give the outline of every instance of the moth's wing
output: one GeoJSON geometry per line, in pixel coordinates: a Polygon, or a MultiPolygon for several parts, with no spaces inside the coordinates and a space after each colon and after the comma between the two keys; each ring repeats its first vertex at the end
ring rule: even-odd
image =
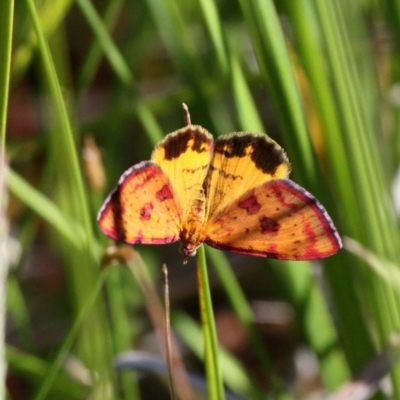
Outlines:
{"type": "Polygon", "coordinates": [[[282,148],[268,136],[251,133],[235,133],[221,136],[215,142],[214,151],[209,170],[204,185],[208,202],[207,214],[210,220],[233,201],[252,189],[259,186],[268,181],[275,179],[284,179],[288,177],[290,170],[290,164],[282,148]]]}
{"type": "Polygon", "coordinates": [[[333,223],[323,206],[313,196],[300,186],[289,180],[273,180],[251,190],[233,202],[207,222],[205,242],[213,247],[233,252],[258,256],[275,258],[285,260],[309,260],[327,257],[336,253],[341,247],[341,240],[333,223]]]}
{"type": "Polygon", "coordinates": [[[144,161],[128,169],[121,177],[116,187],[105,201],[98,214],[98,223],[102,231],[111,238],[131,244],[161,244],[174,242],[179,239],[182,212],[176,200],[175,194],[169,179],[158,165],[150,161],[144,161]]]}
{"type": "Polygon", "coordinates": [[[184,221],[199,196],[205,197],[202,190],[203,183],[209,167],[213,149],[213,137],[209,132],[200,126],[188,125],[188,126],[169,134],[157,145],[152,155],[152,161],[159,165],[164,172],[169,178],[178,202],[182,210],[182,217],[184,221]]]}

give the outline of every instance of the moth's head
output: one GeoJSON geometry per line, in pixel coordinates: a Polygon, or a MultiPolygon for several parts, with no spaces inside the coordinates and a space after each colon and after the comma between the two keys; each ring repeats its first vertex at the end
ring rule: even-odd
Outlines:
{"type": "Polygon", "coordinates": [[[185,265],[188,261],[188,258],[196,255],[197,249],[200,246],[198,245],[194,245],[189,243],[185,244],[182,242],[179,249],[180,253],[183,254],[184,258],[183,257],[183,262],[185,265]]]}

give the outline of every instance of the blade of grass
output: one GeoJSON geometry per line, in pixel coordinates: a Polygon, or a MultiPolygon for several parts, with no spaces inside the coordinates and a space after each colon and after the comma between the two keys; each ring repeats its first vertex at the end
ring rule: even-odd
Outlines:
{"type": "MultiPolygon", "coordinates": [[[[70,8],[73,2],[72,0],[55,0],[57,1],[43,2],[38,12],[38,17],[42,26],[45,37],[49,38],[62,22],[67,15],[70,8]]],[[[14,81],[19,80],[31,63],[34,52],[38,45],[38,41],[34,31],[34,29],[30,29],[27,33],[25,42],[16,49],[13,58],[13,64],[12,77],[14,81]]]]}
{"type": "Polygon", "coordinates": [[[193,7],[197,3],[187,3],[185,8],[180,1],[173,0],[166,2],[161,2],[157,0],[147,0],[148,6],[159,31],[160,36],[175,68],[185,81],[188,82],[195,95],[196,101],[201,107],[203,123],[211,131],[216,132],[219,124],[215,121],[216,117],[212,112],[212,103],[209,101],[205,91],[205,82],[207,81],[202,59],[198,58],[195,50],[197,45],[193,42],[189,22],[185,11],[187,7],[193,7]]]}
{"type": "Polygon", "coordinates": [[[212,0],[201,0],[200,3],[207,26],[219,63],[221,69],[224,75],[229,75],[234,93],[234,97],[236,104],[236,108],[241,125],[246,130],[252,130],[256,132],[265,132],[260,119],[242,69],[237,52],[235,44],[236,37],[230,38],[229,43],[226,36],[226,32],[223,27],[221,18],[215,5],[212,0]]]}
{"type": "Polygon", "coordinates": [[[16,173],[10,169],[8,176],[8,184],[11,192],[52,226],[61,235],[77,249],[82,249],[84,236],[83,227],[77,223],[73,223],[65,217],[61,210],[57,206],[38,191],[16,173]]]}
{"type": "Polygon", "coordinates": [[[245,0],[238,0],[245,18],[261,75],[271,93],[271,98],[285,142],[285,148],[289,155],[301,153],[304,159],[302,164],[296,167],[300,181],[312,182],[311,187],[317,187],[320,176],[318,171],[315,167],[315,159],[309,139],[297,85],[294,78],[293,71],[280,24],[273,2],[269,0],[255,0],[250,2],[245,0]]]}
{"type": "Polygon", "coordinates": [[[283,385],[274,368],[263,344],[261,337],[254,324],[254,315],[242,290],[224,255],[219,251],[211,248],[207,248],[207,253],[213,262],[213,266],[219,278],[228,298],[233,310],[245,328],[249,337],[255,355],[260,361],[268,382],[272,389],[274,397],[281,399],[289,399],[292,397],[283,390],[283,385]]]}
{"type": "MultiPolygon", "coordinates": [[[[400,77],[400,3],[396,0],[381,0],[383,1],[378,3],[386,17],[386,19],[390,24],[390,34],[395,36],[390,40],[391,46],[391,50],[389,55],[390,59],[390,80],[389,84],[393,86],[390,89],[395,89],[395,83],[399,81],[400,77]]],[[[400,158],[400,112],[397,99],[390,105],[392,106],[389,111],[389,118],[393,119],[393,128],[392,132],[394,133],[390,139],[389,149],[392,149],[394,169],[398,166],[400,158]]],[[[388,89],[384,86],[384,90],[388,89]]]]}
{"type": "MultiPolygon", "coordinates": [[[[220,347],[220,354],[221,372],[226,385],[234,391],[250,399],[265,399],[265,390],[259,387],[256,382],[250,380],[249,374],[247,374],[246,367],[243,365],[229,353],[220,347]]],[[[200,360],[204,360],[204,336],[201,327],[189,316],[178,310],[174,310],[171,316],[174,328],[180,336],[182,340],[200,360]]]]}
{"type": "MultiPolygon", "coordinates": [[[[373,123],[371,115],[365,115],[356,64],[349,47],[349,32],[344,25],[342,17],[343,11],[338,4],[328,4],[324,2],[316,2],[316,8],[326,43],[327,55],[330,62],[334,93],[338,100],[338,107],[343,128],[342,139],[346,144],[346,149],[351,167],[348,172],[352,175],[352,182],[357,199],[357,205],[360,211],[354,215],[347,227],[349,232],[353,232],[355,224],[362,227],[362,233],[353,236],[377,254],[392,260],[399,260],[399,234],[395,225],[391,207],[387,201],[389,194],[388,186],[377,151],[378,147],[377,136],[372,130],[373,123]]],[[[388,336],[400,326],[399,315],[399,297],[393,292],[392,288],[370,273],[365,275],[365,286],[359,294],[368,305],[376,322],[375,327],[379,336],[379,341],[382,345],[388,336]]],[[[392,378],[395,393],[400,394],[400,368],[393,369],[392,378]]]]}
{"type": "MultiPolygon", "coordinates": [[[[114,354],[118,354],[131,349],[133,340],[135,339],[132,334],[129,322],[130,317],[127,309],[126,308],[126,301],[123,290],[120,289],[123,287],[123,280],[126,279],[126,275],[127,271],[122,268],[110,267],[105,283],[109,301],[110,316],[112,327],[112,335],[114,354]]],[[[133,378],[132,373],[121,371],[120,378],[121,390],[123,391],[125,399],[136,399],[140,398],[139,393],[140,393],[137,379],[133,378]]]]}
{"type": "Polygon", "coordinates": [[[116,74],[123,84],[129,87],[133,85],[134,81],[130,70],[123,57],[111,38],[106,27],[97,12],[92,3],[86,0],[76,0],[76,2],[80,8],[90,26],[93,30],[107,58],[116,74]]]}
{"type": "Polygon", "coordinates": [[[6,376],[5,343],[6,303],[6,289],[8,269],[10,265],[10,260],[7,243],[9,230],[6,213],[7,199],[6,192],[8,168],[5,156],[6,128],[6,124],[8,105],[12,41],[12,36],[14,13],[14,0],[7,0],[2,3],[2,10],[0,14],[0,60],[2,60],[0,64],[0,232],[0,263],[1,267],[0,282],[0,382],[0,397],[4,399],[6,394],[5,381],[6,376]]]}
{"type": "MultiPolygon", "coordinates": [[[[71,127],[54,63],[47,43],[44,36],[33,0],[25,0],[38,40],[38,46],[42,60],[44,78],[53,101],[46,110],[51,110],[54,105],[54,119],[50,117],[50,121],[56,121],[54,129],[58,131],[59,135],[50,135],[49,139],[56,162],[54,164],[57,175],[55,187],[59,203],[64,213],[74,220],[79,220],[83,227],[82,247],[80,251],[76,251],[67,243],[60,240],[60,245],[73,282],[74,305],[77,310],[97,279],[98,273],[96,262],[95,244],[85,191],[71,127]]],[[[113,393],[111,365],[111,356],[108,345],[108,327],[105,321],[104,310],[101,303],[97,302],[81,331],[77,345],[78,351],[83,360],[88,366],[94,380],[93,393],[102,396],[106,399],[112,397],[113,393]],[[93,331],[96,331],[96,340],[93,340],[93,331]]],[[[43,390],[49,390],[49,386],[45,386],[43,390]]]]}
{"type": "Polygon", "coordinates": [[[237,55],[231,52],[230,56],[230,60],[232,79],[232,84],[238,117],[242,129],[246,131],[260,132],[265,132],[262,122],[253,98],[246,80],[246,78],[237,55]]]}
{"type": "Polygon", "coordinates": [[[5,397],[6,392],[5,383],[7,368],[5,357],[5,342],[6,320],[7,311],[6,307],[7,277],[11,262],[10,258],[9,243],[9,225],[6,214],[7,202],[8,198],[6,190],[6,176],[8,171],[8,167],[5,162],[3,151],[0,151],[0,202],[0,264],[1,268],[0,275],[0,351],[0,377],[1,381],[0,386],[0,397],[5,397]]]}
{"type": "MultiPolygon", "coordinates": [[[[328,389],[333,389],[349,377],[348,371],[343,353],[339,349],[336,335],[325,306],[318,286],[310,274],[310,270],[307,263],[300,264],[286,261],[284,268],[279,262],[270,261],[277,273],[282,276],[291,294],[290,300],[293,305],[300,313],[301,317],[299,321],[303,328],[311,347],[315,350],[321,366],[321,374],[328,389]]],[[[236,101],[242,127],[255,126],[255,131],[263,132],[264,129],[260,120],[253,100],[249,92],[243,73],[238,66],[238,62],[234,58],[231,62],[236,101]]],[[[225,282],[228,269],[221,266],[221,256],[211,249],[209,254],[217,256],[219,261],[215,260],[220,280],[225,282]]],[[[223,284],[224,288],[228,288],[227,292],[230,299],[235,302],[239,297],[230,279],[229,282],[223,284]]],[[[252,323],[251,310],[245,312],[236,312],[246,326],[252,323]]],[[[257,344],[260,340],[256,340],[254,346],[258,347],[257,353],[259,357],[264,354],[257,344]]],[[[263,361],[263,365],[269,366],[263,361]]]]}
{"type": "Polygon", "coordinates": [[[85,299],[82,302],[82,307],[78,312],[69,331],[65,337],[63,342],[50,366],[38,391],[34,398],[36,400],[40,400],[48,398],[48,395],[52,389],[57,378],[64,359],[68,353],[72,351],[72,347],[74,342],[77,338],[79,331],[87,320],[94,307],[95,307],[103,284],[108,272],[107,270],[103,270],[100,274],[95,284],[86,295],[85,299]]]}
{"type": "MultiPolygon", "coordinates": [[[[35,385],[44,380],[51,369],[51,365],[35,356],[29,353],[20,351],[8,345],[6,352],[9,370],[21,376],[29,382],[35,385]]],[[[80,383],[76,382],[63,371],[59,371],[61,372],[56,376],[52,385],[51,397],[76,399],[78,400],[86,397],[89,391],[89,387],[85,387],[80,383]]]]}
{"type": "MultiPolygon", "coordinates": [[[[304,118],[304,112],[294,76],[293,69],[277,14],[271,1],[255,1],[249,2],[241,1],[240,4],[246,19],[261,75],[270,91],[274,108],[277,112],[278,121],[282,131],[285,147],[289,154],[292,162],[297,160],[295,169],[297,180],[313,190],[325,205],[328,198],[322,184],[321,174],[316,162],[304,118]]],[[[314,302],[308,303],[308,293],[299,282],[306,282],[310,285],[313,279],[306,267],[311,264],[305,263],[295,269],[285,269],[280,271],[287,276],[287,283],[290,287],[297,288],[295,305],[300,304],[308,304],[303,310],[304,314],[302,320],[303,328],[311,345],[315,348],[318,357],[325,357],[326,353],[321,352],[321,344],[331,344],[334,334],[327,318],[323,319],[323,330],[319,324],[313,325],[307,321],[315,321],[312,314],[317,309],[321,316],[327,312],[320,304],[314,302]]],[[[342,382],[340,380],[347,376],[347,369],[341,356],[321,360],[325,380],[331,382],[328,386],[333,388],[342,382]],[[339,365],[343,368],[333,378],[329,372],[335,370],[339,365]]]]}
{"type": "Polygon", "coordinates": [[[76,0],[84,15],[97,38],[100,46],[104,52],[107,59],[112,67],[118,78],[126,88],[128,90],[129,98],[140,122],[146,130],[146,132],[153,144],[157,143],[164,135],[153,115],[143,101],[142,102],[134,89],[134,78],[126,62],[117,47],[114,43],[109,34],[106,27],[90,1],[86,0],[76,0]]]}
{"type": "MultiPolygon", "coordinates": [[[[93,79],[98,68],[103,54],[102,47],[100,46],[99,41],[94,41],[88,53],[79,75],[77,84],[78,88],[78,93],[88,87],[93,79]]],[[[111,30],[115,25],[123,9],[124,3],[125,5],[125,0],[110,0],[104,15],[104,23],[106,27],[106,32],[111,30]]],[[[97,25],[97,20],[91,23],[97,25]]],[[[89,10],[89,15],[93,12],[89,10]]]]}
{"type": "Polygon", "coordinates": [[[200,0],[199,3],[201,7],[205,20],[218,60],[220,67],[225,75],[228,71],[229,66],[225,42],[225,38],[223,34],[223,29],[220,16],[218,14],[216,3],[212,0],[200,0]]]}
{"type": "Polygon", "coordinates": [[[378,256],[363,246],[358,242],[353,239],[345,237],[344,240],[344,245],[346,249],[365,261],[369,266],[378,275],[389,285],[396,291],[400,291],[400,272],[398,268],[398,265],[388,260],[378,256]]]}
{"type": "Polygon", "coordinates": [[[211,400],[217,400],[224,399],[224,394],[223,385],[218,358],[218,341],[216,333],[215,323],[208,277],[206,260],[204,247],[202,244],[197,251],[197,271],[199,286],[199,291],[200,311],[203,329],[205,358],[206,372],[208,387],[208,398],[211,400]]]}
{"type": "MultiPolygon", "coordinates": [[[[281,262],[273,260],[269,260],[268,267],[265,272],[269,280],[274,274],[274,281],[279,282],[279,286],[283,287],[281,295],[283,300],[287,301],[293,306],[296,311],[298,322],[301,326],[308,343],[314,352],[319,362],[319,371],[326,390],[330,391],[337,388],[351,376],[344,353],[328,308],[326,304],[326,293],[322,292],[320,283],[315,278],[315,274],[308,267],[309,262],[285,262],[283,266],[281,262]]],[[[349,319],[354,318],[355,314],[349,313],[349,319]]],[[[347,309],[352,311],[348,305],[347,309]]]]}
{"type": "Polygon", "coordinates": [[[71,171],[67,171],[73,176],[73,180],[77,185],[77,191],[82,212],[83,222],[86,232],[87,237],[91,237],[91,226],[84,189],[82,177],[77,156],[75,149],[75,145],[68,115],[65,106],[63,97],[49,49],[44,37],[36,11],[35,5],[32,0],[25,0],[28,7],[39,43],[40,50],[46,75],[49,81],[49,85],[56,107],[57,116],[60,121],[60,124],[65,131],[64,135],[60,135],[58,139],[63,141],[62,146],[64,150],[70,154],[71,167],[71,171]]]}
{"type": "MultiPolygon", "coordinates": [[[[305,6],[307,2],[291,2],[294,7],[291,11],[303,61],[310,77],[324,129],[330,163],[329,168],[334,178],[331,183],[340,203],[336,214],[342,216],[342,230],[361,241],[367,244],[379,254],[398,259],[394,238],[398,237],[388,202],[388,186],[377,151],[379,147],[378,136],[371,130],[378,125],[373,117],[375,113],[371,107],[376,101],[371,103],[370,96],[365,96],[366,86],[374,95],[374,88],[368,82],[361,84],[362,71],[359,70],[350,41],[358,42],[359,38],[351,36],[353,32],[363,32],[353,25],[363,23],[358,19],[351,19],[351,27],[346,25],[345,13],[339,2],[328,3],[318,0],[314,5],[314,10],[318,18],[319,24],[317,29],[313,20],[312,9],[305,6]],[[317,42],[318,28],[321,36],[317,42]]],[[[398,300],[391,290],[370,274],[364,274],[364,286],[362,291],[358,290],[354,277],[354,271],[347,272],[342,268],[338,268],[333,259],[326,261],[325,273],[330,284],[331,293],[335,304],[338,324],[350,364],[353,371],[361,367],[374,353],[372,342],[363,316],[365,303],[375,316],[377,324],[372,327],[378,330],[381,344],[392,330],[398,328],[398,300]],[[353,309],[349,313],[349,306],[353,309]]],[[[354,267],[363,265],[353,259],[342,255],[343,262],[350,262],[354,267]]],[[[360,11],[362,7],[361,3],[357,3],[360,11]]],[[[366,53],[365,59],[370,59],[366,53]]]]}
{"type": "MultiPolygon", "coordinates": [[[[0,170],[0,195],[1,223],[3,227],[2,241],[6,240],[8,229],[6,228],[7,224],[5,217],[5,213],[3,209],[6,205],[6,197],[5,192],[8,169],[6,166],[5,149],[6,141],[6,127],[8,104],[9,91],[12,41],[13,20],[14,10],[14,0],[6,0],[2,6],[2,11],[0,14],[0,58],[2,61],[0,64],[0,170]]],[[[3,337],[1,341],[0,361],[2,366],[4,366],[3,362],[4,356],[3,337]]],[[[1,247],[1,258],[4,258],[5,265],[7,265],[5,252],[6,247],[3,243],[1,247]]],[[[1,321],[4,322],[5,310],[1,306],[1,321]]],[[[0,373],[0,379],[4,380],[5,369],[1,368],[0,373]]],[[[4,394],[4,386],[0,386],[0,396],[4,394]]],[[[1,284],[6,283],[6,276],[4,276],[1,284]]],[[[5,330],[1,328],[1,333],[5,330]]],[[[4,300],[5,298],[5,290],[4,292],[4,300]]],[[[5,272],[8,269],[4,268],[5,272]]]]}
{"type": "MultiPolygon", "coordinates": [[[[359,206],[354,192],[350,174],[342,172],[351,169],[345,150],[345,146],[341,137],[341,127],[338,111],[330,85],[325,65],[325,56],[320,46],[320,40],[318,28],[311,4],[305,1],[289,1],[286,8],[291,19],[302,63],[305,68],[312,87],[312,94],[314,101],[311,105],[310,110],[318,110],[318,117],[323,129],[326,153],[330,162],[328,166],[324,158],[324,167],[328,169],[330,185],[336,201],[329,209],[334,212],[337,204],[347,205],[340,207],[340,212],[336,211],[337,218],[333,220],[340,223],[339,215],[343,216],[342,221],[354,221],[354,217],[358,212],[359,206]]],[[[362,304],[357,297],[355,284],[352,271],[339,266],[351,263],[346,254],[341,253],[332,259],[324,261],[324,271],[331,289],[331,294],[337,317],[336,321],[347,358],[353,371],[359,369],[373,352],[373,343],[369,336],[362,309],[362,304]]],[[[327,369],[322,369],[324,380],[328,388],[333,389],[340,383],[337,378],[339,374],[331,374],[332,368],[327,365],[327,369]]],[[[325,342],[321,337],[319,323],[315,323],[314,328],[312,324],[309,325],[317,342],[329,344],[329,340],[325,342]]],[[[317,354],[324,355],[323,346],[315,346],[317,354]]],[[[360,224],[352,223],[353,232],[362,228],[360,224]]],[[[343,367],[342,371],[343,379],[349,373],[343,367]]],[[[323,360],[323,366],[327,363],[323,360]]]]}
{"type": "Polygon", "coordinates": [[[32,328],[28,308],[27,300],[24,295],[19,281],[18,280],[16,274],[11,273],[8,277],[7,284],[7,310],[10,319],[16,328],[18,336],[23,348],[30,350],[34,348],[34,342],[32,328]]]}
{"type": "MultiPolygon", "coordinates": [[[[398,55],[400,35],[400,5],[398,1],[394,0],[382,0],[382,4],[388,20],[391,24],[391,27],[394,32],[396,36],[396,40],[393,41],[395,48],[393,55],[395,57],[394,61],[395,65],[399,66],[399,59],[398,55]]],[[[399,71],[395,68],[393,71],[395,79],[399,79],[399,71]]]]}
{"type": "MultiPolygon", "coordinates": [[[[2,61],[0,65],[0,136],[1,140],[0,145],[2,154],[1,159],[5,160],[4,156],[6,135],[6,126],[10,77],[11,56],[12,40],[13,19],[14,1],[12,0],[7,0],[3,2],[2,11],[0,14],[0,58],[2,61]]],[[[3,203],[2,199],[2,195],[0,192],[0,203],[3,203]]]]}

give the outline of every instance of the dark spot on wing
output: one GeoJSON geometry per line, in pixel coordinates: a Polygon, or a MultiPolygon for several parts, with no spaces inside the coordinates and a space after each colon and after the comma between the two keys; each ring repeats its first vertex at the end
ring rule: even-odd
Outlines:
{"type": "Polygon", "coordinates": [[[150,220],[151,218],[152,212],[154,208],[154,206],[152,202],[150,202],[143,205],[140,210],[140,219],[143,220],[150,220]]]}
{"type": "Polygon", "coordinates": [[[159,145],[159,146],[164,148],[165,152],[165,158],[169,160],[177,158],[189,148],[197,153],[201,153],[208,150],[212,141],[210,134],[202,128],[198,126],[193,126],[191,125],[167,136],[159,145]]]}
{"type": "Polygon", "coordinates": [[[262,235],[263,234],[275,234],[279,231],[280,227],[279,223],[275,220],[271,218],[264,216],[259,220],[262,235]]]}
{"type": "Polygon", "coordinates": [[[254,195],[250,195],[250,196],[238,202],[238,207],[246,210],[247,214],[251,215],[256,214],[258,213],[262,206],[258,203],[257,199],[254,195]]]}
{"type": "Polygon", "coordinates": [[[250,134],[245,134],[229,135],[223,136],[216,140],[215,145],[214,152],[222,154],[227,158],[236,157],[243,157],[249,154],[256,167],[266,173],[273,175],[279,165],[283,163],[288,164],[287,158],[283,150],[276,142],[264,135],[257,135],[248,133],[250,134]]]}
{"type": "Polygon", "coordinates": [[[160,202],[167,200],[167,199],[171,199],[173,198],[173,194],[171,189],[170,189],[169,185],[165,184],[161,189],[156,192],[156,196],[157,200],[162,201],[160,202]]]}

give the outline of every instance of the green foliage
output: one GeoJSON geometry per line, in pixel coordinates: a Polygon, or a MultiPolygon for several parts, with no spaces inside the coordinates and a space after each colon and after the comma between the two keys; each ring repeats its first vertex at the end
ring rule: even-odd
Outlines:
{"type": "MultiPolygon", "coordinates": [[[[6,309],[0,309],[2,321],[9,315],[9,328],[0,348],[9,365],[9,376],[33,398],[147,398],[137,373],[116,372],[112,363],[119,352],[142,348],[154,323],[142,309],[152,310],[150,298],[138,276],[119,265],[103,271],[101,262],[107,242],[94,223],[99,206],[126,167],[149,158],[152,146],[167,133],[183,126],[181,102],[189,105],[193,123],[201,125],[216,135],[237,130],[265,132],[283,145],[292,164],[293,178],[323,202],[345,239],[346,249],[315,266],[308,262],[283,262],[232,256],[207,248],[208,271],[202,248],[199,266],[202,275],[200,316],[194,262],[182,267],[177,248],[137,247],[154,282],[159,281],[164,261],[171,272],[172,327],[191,352],[186,361],[191,371],[204,361],[211,398],[224,398],[223,385],[238,394],[252,398],[265,398],[267,393],[281,399],[299,396],[300,374],[290,381],[282,371],[284,344],[273,348],[255,315],[254,302],[274,298],[290,307],[295,328],[291,332],[290,366],[294,363],[298,348],[306,348],[316,358],[323,391],[334,392],[386,347],[400,327],[400,294],[397,286],[400,255],[400,232],[391,189],[400,158],[398,79],[399,72],[400,6],[396,0],[361,1],[259,0],[184,2],[180,1],[64,0],[17,2],[3,0],[0,15],[0,115],[1,151],[6,150],[10,165],[7,183],[11,211],[0,210],[0,227],[6,218],[20,253],[2,285],[8,286],[6,309]],[[90,160],[81,156],[84,138],[89,132],[99,145],[109,183],[95,189],[88,172],[90,160]],[[222,343],[229,332],[218,329],[219,310],[226,309],[243,331],[245,351],[217,348],[215,329],[222,343]],[[72,356],[80,365],[71,372],[66,361],[72,356]],[[40,337],[44,325],[51,335],[40,337]],[[194,297],[196,306],[187,305],[194,297]]],[[[400,368],[394,363],[390,373],[394,398],[400,398],[400,368]]],[[[7,199],[0,173],[0,206],[7,199]]],[[[4,259],[4,272],[12,262],[11,250],[4,259]]],[[[101,175],[103,164],[97,159],[92,169],[101,175]]],[[[157,353],[163,358],[162,339],[157,353]]]]}

